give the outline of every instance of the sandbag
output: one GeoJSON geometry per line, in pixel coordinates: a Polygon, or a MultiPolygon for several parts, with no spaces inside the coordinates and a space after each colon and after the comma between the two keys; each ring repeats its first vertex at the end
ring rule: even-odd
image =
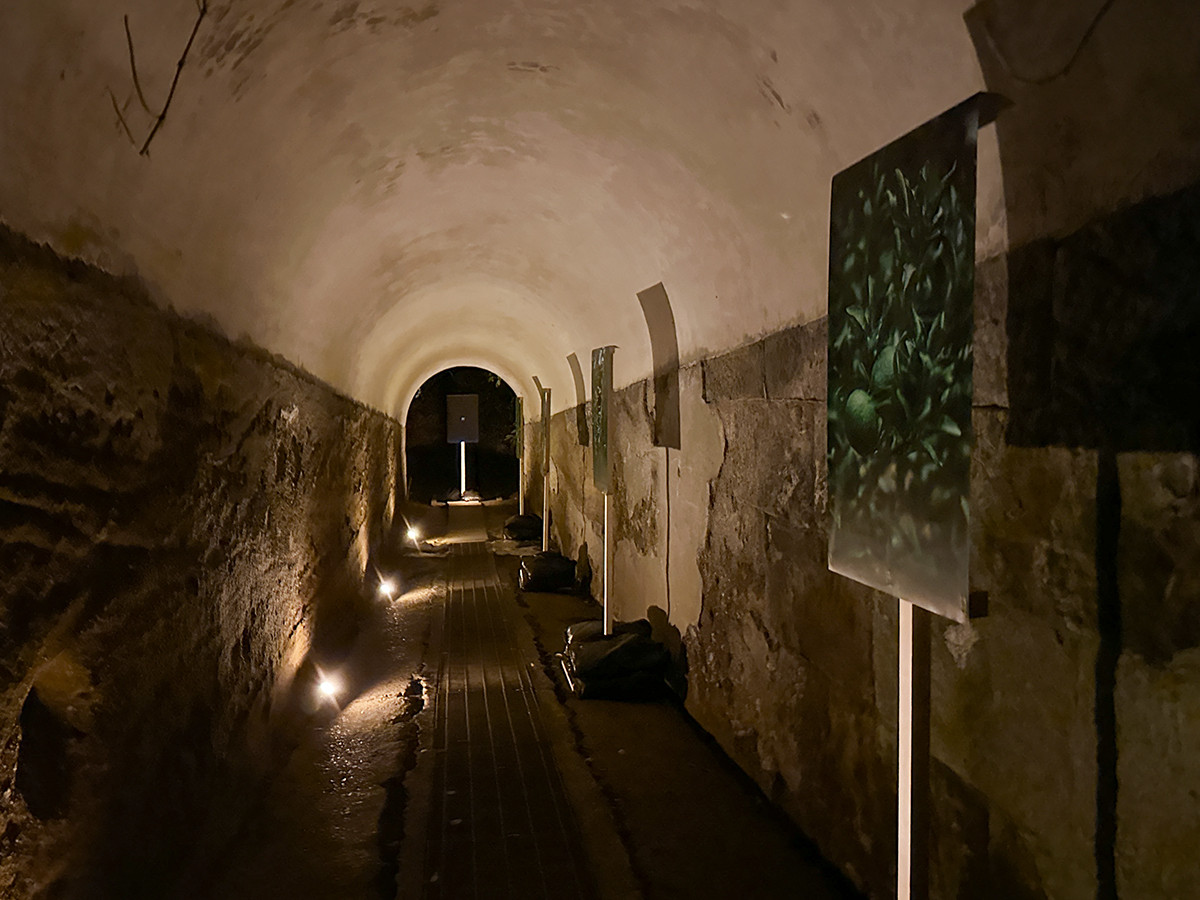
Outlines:
{"type": "Polygon", "coordinates": [[[575,583],[575,562],[553,551],[546,551],[523,559],[520,566],[518,579],[521,590],[535,592],[551,592],[573,588],[575,583]]]}
{"type": "Polygon", "coordinates": [[[651,638],[651,625],[646,619],[613,623],[611,635],[604,635],[602,622],[594,620],[575,623],[566,629],[566,646],[560,658],[576,695],[584,699],[656,699],[665,692],[665,676],[670,664],[670,656],[665,647],[651,638]]]}
{"type": "Polygon", "coordinates": [[[513,540],[524,541],[539,539],[542,535],[543,526],[541,517],[530,514],[512,516],[504,523],[504,532],[507,537],[513,540]]]}
{"type": "MultiPolygon", "coordinates": [[[[578,642],[583,642],[599,639],[604,637],[602,620],[585,620],[568,626],[565,631],[565,641],[567,645],[578,642]]],[[[650,639],[652,632],[652,626],[645,618],[629,622],[613,622],[611,628],[612,635],[619,634],[634,633],[650,639]]]]}
{"type": "Polygon", "coordinates": [[[636,633],[612,634],[596,640],[573,643],[567,647],[567,655],[575,674],[584,679],[609,678],[624,676],[639,671],[662,672],[669,656],[663,646],[649,638],[636,633]]]}

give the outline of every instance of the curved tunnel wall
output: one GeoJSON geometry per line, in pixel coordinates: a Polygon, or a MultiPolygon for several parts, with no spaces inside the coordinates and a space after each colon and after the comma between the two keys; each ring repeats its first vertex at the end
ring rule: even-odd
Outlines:
{"type": "Polygon", "coordinates": [[[199,12],[192,0],[142,0],[126,6],[147,113],[135,89],[122,15],[79,0],[5,7],[0,87],[5,97],[0,215],[9,225],[68,254],[141,278],[159,300],[189,314],[209,315],[228,335],[245,335],[358,399],[393,414],[430,372],[409,360],[427,350],[514,376],[524,392],[533,373],[554,389],[556,410],[569,405],[572,382],[564,357],[610,343],[623,347],[615,375],[618,386],[646,376],[651,362],[635,292],[663,280],[677,299],[681,358],[687,363],[822,313],[828,178],[839,168],[982,86],[958,1],[918,0],[853,9],[815,0],[792,4],[608,4],[487,2],[429,3],[395,11],[370,3],[209,0],[161,128],[140,156],[199,12]]]}
{"type": "Polygon", "coordinates": [[[465,447],[466,490],[486,500],[516,497],[520,477],[516,453],[516,397],[511,388],[494,374],[475,367],[451,367],[427,379],[409,405],[404,423],[406,495],[414,501],[426,503],[458,498],[461,459],[459,445],[447,441],[449,431],[447,397],[454,394],[474,394],[477,402],[477,437],[465,447]]]}
{"type": "MultiPolygon", "coordinates": [[[[1174,402],[1200,388],[1196,347],[1200,185],[1195,48],[1200,21],[1180,4],[1165,3],[1149,16],[1131,5],[1016,12],[1018,4],[981,4],[968,17],[991,88],[1015,101],[996,124],[997,157],[981,156],[981,179],[1002,175],[1010,247],[995,245],[982,214],[977,249],[971,587],[988,593],[988,616],[961,625],[940,621],[933,628],[932,897],[1177,897],[1200,891],[1200,871],[1188,849],[1200,833],[1200,762],[1194,752],[1200,683],[1193,674],[1200,647],[1192,614],[1200,491],[1196,465],[1200,419],[1174,402]]],[[[888,896],[895,882],[896,601],[828,572],[825,459],[825,326],[819,319],[684,366],[680,373],[682,450],[653,446],[653,380],[639,381],[618,392],[614,409],[613,600],[618,618],[649,617],[686,672],[687,708],[730,754],[872,896],[888,896]]],[[[600,567],[602,499],[591,487],[590,449],[578,443],[569,411],[554,417],[551,489],[556,535],[565,551],[600,567]]]]}
{"type": "Polygon", "coordinates": [[[400,425],[348,399],[256,348],[240,345],[154,306],[139,288],[0,230],[0,569],[3,579],[0,642],[0,892],[6,897],[199,895],[244,835],[245,823],[311,718],[315,666],[339,666],[369,611],[366,566],[393,513],[400,425]]]}
{"type": "MultiPolygon", "coordinates": [[[[419,383],[448,364],[484,365],[530,398],[535,373],[555,390],[555,528],[564,550],[597,552],[600,508],[576,434],[569,354],[617,343],[617,592],[621,615],[649,613],[690,669],[689,709],[840,866],[876,895],[890,884],[894,625],[889,601],[829,576],[824,565],[823,319],[829,177],[845,166],[981,88],[1001,91],[1016,102],[981,144],[973,572],[993,600],[989,619],[935,630],[935,896],[1084,898],[1101,888],[1148,899],[1200,893],[1192,851],[1199,834],[1194,640],[1197,480],[1189,417],[1155,399],[1165,386],[1187,397],[1195,372],[1167,361],[1194,356],[1185,305],[1155,307],[1186,258],[1199,160],[1195,3],[1006,0],[859,4],[432,3],[396,11],[365,3],[211,2],[166,120],[145,157],[127,140],[113,104],[140,139],[153,119],[138,107],[120,15],[90,3],[61,0],[0,10],[0,219],[62,252],[141,279],[156,302],[262,346],[363,402],[399,417],[419,383]],[[679,331],[683,449],[669,453],[649,442],[650,350],[635,293],[661,281],[671,296],[679,331]],[[1096,373],[1129,358],[1146,361],[1130,376],[1153,411],[1149,422],[1102,445],[1089,405],[1113,383],[1096,373]],[[1116,597],[1128,634],[1102,620],[1116,597]],[[1097,721],[1106,690],[1116,723],[1097,721]]],[[[114,323],[126,301],[108,299],[76,345],[4,343],[5,364],[41,373],[19,390],[90,410],[106,405],[98,383],[60,380],[56,354],[83,353],[98,372],[130,333],[205,335],[213,354],[179,371],[247,365],[255,373],[204,399],[214,433],[232,434],[243,408],[271,411],[260,376],[315,424],[295,451],[308,521],[254,516],[229,535],[229,555],[289,577],[329,555],[346,560],[351,584],[369,547],[359,484],[323,478],[356,457],[366,497],[387,494],[398,426],[268,359],[158,310],[114,323]],[[325,429],[331,415],[363,435],[355,448],[325,429]],[[120,331],[91,357],[87,340],[120,331]]],[[[141,77],[156,110],[199,11],[191,1],[128,4],[141,77]]],[[[178,615],[209,617],[203,671],[219,672],[242,632],[216,624],[226,606],[213,593],[178,615]]],[[[70,559],[32,578],[62,636],[70,633],[70,559]]],[[[18,658],[5,702],[10,764],[24,697],[49,649],[18,658]]],[[[246,461],[245,490],[273,481],[284,439],[279,422],[246,461]]],[[[272,687],[224,674],[180,697],[239,697],[234,713],[272,687]]],[[[47,505],[52,520],[84,515],[44,497],[16,498],[22,533],[47,505]]],[[[82,453],[62,446],[54,425],[30,466],[51,471],[82,453]]],[[[183,470],[237,486],[218,453],[183,470]]],[[[141,396],[142,372],[113,372],[113,397],[141,396]]],[[[183,508],[199,480],[167,491],[183,508]]],[[[302,620],[304,588],[281,605],[302,620]]],[[[8,399],[5,429],[25,421],[8,399]]],[[[59,320],[33,305],[30,322],[59,320]]]]}

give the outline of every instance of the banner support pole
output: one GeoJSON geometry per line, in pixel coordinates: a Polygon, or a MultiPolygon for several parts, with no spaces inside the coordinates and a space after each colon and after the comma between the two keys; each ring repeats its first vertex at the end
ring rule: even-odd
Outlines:
{"type": "Polygon", "coordinates": [[[604,556],[603,567],[603,633],[607,636],[611,634],[610,598],[611,544],[610,527],[610,518],[611,498],[609,493],[604,493],[604,500],[603,534],[604,540],[603,552],[604,556]]]}
{"type": "Polygon", "coordinates": [[[899,601],[898,668],[898,719],[897,900],[928,900],[930,681],[930,614],[902,597],[899,601]]]}
{"type": "Polygon", "coordinates": [[[551,389],[539,387],[541,392],[542,408],[543,440],[543,513],[542,517],[543,525],[542,552],[549,552],[550,522],[550,503],[549,494],[551,453],[550,448],[550,408],[551,389]]]}

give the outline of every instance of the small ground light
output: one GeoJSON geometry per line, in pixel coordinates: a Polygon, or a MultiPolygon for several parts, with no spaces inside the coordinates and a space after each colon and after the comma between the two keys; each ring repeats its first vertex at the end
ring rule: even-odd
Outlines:
{"type": "Polygon", "coordinates": [[[394,580],[386,578],[381,580],[379,587],[379,593],[384,596],[391,598],[396,592],[397,586],[394,580]]]}
{"type": "Polygon", "coordinates": [[[407,531],[407,537],[416,544],[420,539],[420,532],[418,528],[414,526],[410,526],[407,531]]]}
{"type": "Polygon", "coordinates": [[[334,699],[339,691],[340,687],[336,680],[325,676],[320,682],[318,686],[318,690],[321,694],[330,699],[334,699]]]}

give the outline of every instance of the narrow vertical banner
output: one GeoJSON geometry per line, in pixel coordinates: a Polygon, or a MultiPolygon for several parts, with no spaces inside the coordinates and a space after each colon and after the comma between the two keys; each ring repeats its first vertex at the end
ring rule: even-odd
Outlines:
{"type": "Polygon", "coordinates": [[[551,388],[540,388],[541,394],[541,418],[543,458],[542,463],[544,477],[549,478],[551,455],[550,441],[551,419],[551,388]]]}
{"type": "Polygon", "coordinates": [[[518,466],[518,515],[525,515],[525,492],[524,417],[523,398],[518,396],[515,400],[515,417],[514,445],[518,466]]]}
{"type": "Polygon", "coordinates": [[[610,423],[610,412],[612,389],[612,362],[615,346],[611,345],[594,349],[592,353],[592,433],[594,486],[606,496],[611,490],[610,423]]]}
{"type": "Polygon", "coordinates": [[[615,346],[611,345],[594,349],[592,355],[592,424],[593,474],[595,487],[604,495],[603,538],[603,580],[602,584],[603,634],[611,634],[610,596],[611,576],[611,507],[612,469],[610,447],[611,442],[612,360],[615,346]]]}
{"type": "Polygon", "coordinates": [[[476,443],[479,439],[479,399],[477,394],[448,394],[446,398],[447,410],[447,443],[476,443]]]}
{"type": "Polygon", "coordinates": [[[549,551],[549,482],[551,454],[550,449],[551,389],[547,387],[543,387],[539,379],[535,376],[533,380],[539,392],[540,400],[542,443],[542,518],[543,524],[542,547],[543,552],[549,551]]]}

